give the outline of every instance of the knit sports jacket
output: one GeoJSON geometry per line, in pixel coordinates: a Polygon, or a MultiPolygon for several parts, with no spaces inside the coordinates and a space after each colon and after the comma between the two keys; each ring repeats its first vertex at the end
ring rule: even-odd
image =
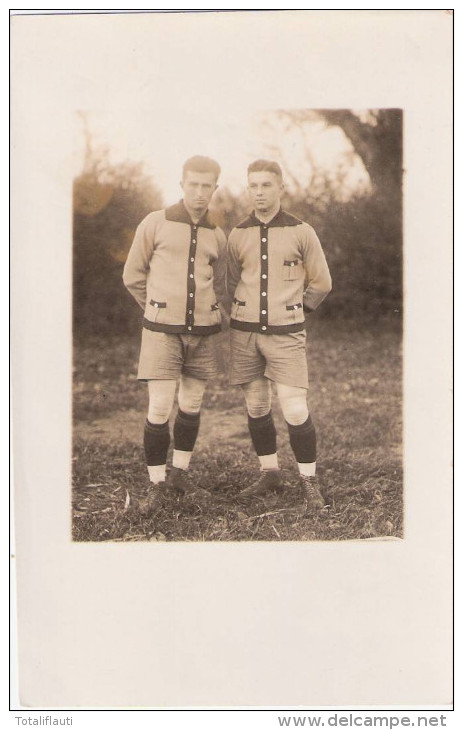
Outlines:
{"type": "Polygon", "coordinates": [[[232,302],[230,326],[235,329],[269,334],[302,331],[305,323],[304,311],[314,311],[331,290],[331,279],[328,267],[319,239],[311,226],[281,209],[267,225],[259,221],[253,213],[230,232],[228,244],[227,290],[232,302]]]}
{"type": "Polygon", "coordinates": [[[192,221],[182,201],[166,209],[150,213],[138,226],[123,272],[124,284],[144,311],[143,326],[149,330],[171,333],[210,334],[221,330],[221,317],[219,306],[225,295],[226,251],[226,239],[223,231],[212,222],[207,212],[197,224],[192,221]]]}

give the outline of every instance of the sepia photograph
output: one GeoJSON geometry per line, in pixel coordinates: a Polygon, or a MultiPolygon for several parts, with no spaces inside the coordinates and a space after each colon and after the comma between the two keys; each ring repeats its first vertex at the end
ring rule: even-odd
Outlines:
{"type": "Polygon", "coordinates": [[[12,16],[12,302],[13,564],[16,587],[18,696],[20,707],[127,709],[308,707],[317,712],[333,708],[450,706],[452,699],[452,72],[452,15],[449,11],[325,10],[45,12],[12,16]]]}
{"type": "Polygon", "coordinates": [[[338,540],[402,536],[402,110],[293,109],[270,111],[249,119],[244,112],[234,120],[227,117],[228,135],[221,118],[193,116],[179,141],[176,128],[164,126],[158,116],[148,122],[126,118],[126,140],[109,114],[76,113],[76,173],[73,190],[73,418],[73,539],[81,541],[122,540],[338,540]],[[198,140],[207,128],[208,143],[198,140]],[[146,139],[144,150],[133,141],[146,139]]]}

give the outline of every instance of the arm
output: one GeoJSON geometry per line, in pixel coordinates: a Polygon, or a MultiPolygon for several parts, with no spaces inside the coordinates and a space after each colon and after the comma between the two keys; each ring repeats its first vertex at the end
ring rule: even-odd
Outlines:
{"type": "Polygon", "coordinates": [[[332,282],[326,259],[319,240],[314,230],[306,224],[303,227],[303,238],[302,243],[304,264],[307,284],[303,294],[303,303],[304,311],[310,312],[316,309],[330,292],[332,287],[332,282]]]}
{"type": "Polygon", "coordinates": [[[149,269],[149,264],[154,247],[155,237],[155,223],[151,214],[141,222],[136,231],[134,239],[126,261],[123,273],[123,281],[125,285],[142,309],[144,309],[146,301],[146,282],[149,269]]]}

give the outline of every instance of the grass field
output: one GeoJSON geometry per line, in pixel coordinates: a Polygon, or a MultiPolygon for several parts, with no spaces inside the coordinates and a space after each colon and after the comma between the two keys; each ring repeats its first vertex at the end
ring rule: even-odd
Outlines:
{"type": "Polygon", "coordinates": [[[74,368],[73,539],[80,541],[246,541],[342,540],[402,537],[402,514],[401,333],[397,325],[387,320],[361,326],[350,321],[334,322],[313,318],[310,323],[308,351],[311,386],[309,398],[318,440],[318,472],[330,505],[319,517],[306,518],[287,432],[276,398],[273,408],[278,435],[278,447],[286,488],[282,495],[262,498],[243,508],[236,500],[237,492],[258,476],[258,461],[251,448],[241,390],[228,386],[226,372],[228,333],[222,333],[223,374],[208,386],[202,411],[200,432],[190,468],[192,482],[212,493],[207,505],[198,505],[189,498],[171,498],[156,517],[142,518],[133,508],[135,492],[148,483],[141,442],[147,406],[147,386],[136,380],[139,337],[75,342],[74,368]]]}

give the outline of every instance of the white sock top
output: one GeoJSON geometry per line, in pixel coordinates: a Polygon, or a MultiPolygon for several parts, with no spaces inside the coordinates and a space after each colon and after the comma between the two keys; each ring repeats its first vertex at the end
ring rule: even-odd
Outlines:
{"type": "Polygon", "coordinates": [[[150,481],[155,484],[165,481],[166,477],[166,464],[161,465],[147,466],[148,470],[149,476],[150,481]]]}
{"type": "Polygon", "coordinates": [[[187,451],[183,451],[174,449],[173,454],[173,461],[172,463],[173,467],[178,468],[184,470],[188,470],[192,454],[192,452],[187,451]]]}
{"type": "Polygon", "coordinates": [[[298,466],[300,474],[306,476],[315,476],[316,470],[316,462],[312,462],[314,463],[298,463],[298,466]]]}
{"type": "Polygon", "coordinates": [[[277,454],[275,452],[274,454],[264,455],[258,457],[260,462],[261,470],[268,470],[279,469],[278,458],[277,454]]]}

